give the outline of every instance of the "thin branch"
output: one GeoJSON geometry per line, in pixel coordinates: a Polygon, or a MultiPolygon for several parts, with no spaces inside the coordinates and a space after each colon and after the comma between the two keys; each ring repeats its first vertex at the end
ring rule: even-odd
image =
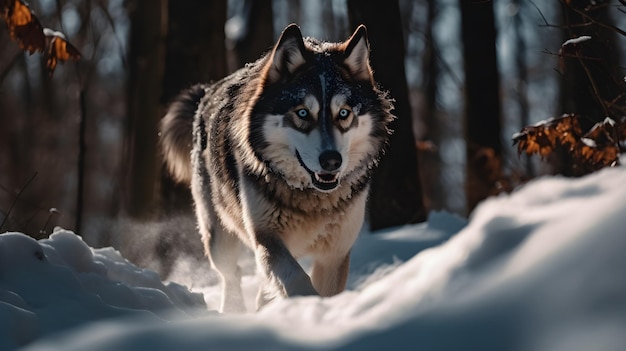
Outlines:
{"type": "Polygon", "coordinates": [[[567,53],[555,53],[547,49],[545,49],[541,51],[542,53],[559,57],[569,58],[582,59],[588,61],[592,61],[603,62],[604,60],[600,58],[594,57],[585,56],[569,54],[567,53]]]}
{"type": "Polygon", "coordinates": [[[37,172],[35,172],[31,177],[19,191],[18,193],[12,202],[7,212],[5,217],[0,225],[0,233],[2,230],[2,228],[8,219],[12,211],[18,200],[24,191],[30,184],[33,181],[37,174],[37,172]]]}
{"type": "Polygon", "coordinates": [[[54,216],[59,214],[59,211],[55,208],[50,208],[49,210],[49,214],[43,227],[39,232],[39,233],[42,237],[46,237],[47,235],[47,228],[51,220],[54,216]]]}
{"type": "Polygon", "coordinates": [[[538,6],[533,2],[535,1],[530,0],[530,2],[535,8],[541,17],[544,23],[537,26],[544,28],[546,27],[551,28],[566,29],[577,28],[588,27],[594,24],[592,22],[580,23],[576,24],[558,25],[552,24],[548,22],[548,21],[538,6]]]}
{"type": "Polygon", "coordinates": [[[616,32],[621,35],[626,37],[626,32],[615,26],[601,22],[602,21],[596,21],[595,19],[584,12],[572,6],[568,5],[567,5],[569,8],[586,19],[599,26],[616,32]]]}
{"type": "Polygon", "coordinates": [[[535,3],[533,0],[530,0],[530,2],[535,8],[538,12],[543,20],[545,25],[546,26],[550,27],[551,26],[545,17],[540,9],[535,3]]]}
{"type": "Polygon", "coordinates": [[[604,100],[608,108],[612,111],[616,111],[618,112],[613,115],[626,115],[626,106],[620,103],[625,100],[623,99],[626,97],[626,93],[621,93],[613,99],[614,100],[608,101],[604,100]]]}
{"type": "Polygon", "coordinates": [[[604,100],[601,96],[596,83],[591,73],[588,68],[583,59],[579,58],[579,60],[578,60],[580,64],[584,70],[592,86],[593,91],[596,98],[602,107],[606,116],[610,116],[611,115],[609,110],[607,106],[605,105],[604,100]]]}
{"type": "Polygon", "coordinates": [[[538,25],[539,27],[544,28],[549,28],[568,29],[579,28],[590,27],[594,25],[594,23],[590,22],[586,22],[582,23],[572,24],[562,25],[546,24],[538,25]]]}
{"type": "Polygon", "coordinates": [[[624,100],[626,93],[621,93],[612,100],[608,102],[608,106],[611,107],[612,107],[622,101],[624,101],[624,100]]]}

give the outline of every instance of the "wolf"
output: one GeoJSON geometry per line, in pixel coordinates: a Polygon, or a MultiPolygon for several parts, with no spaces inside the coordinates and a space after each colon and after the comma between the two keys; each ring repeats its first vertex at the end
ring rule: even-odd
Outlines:
{"type": "Polygon", "coordinates": [[[394,119],[392,98],[375,82],[369,60],[370,49],[365,26],[360,25],[346,42],[333,43],[302,36],[300,28],[294,23],[285,28],[273,48],[255,62],[212,84],[198,84],[181,93],[171,104],[160,125],[160,140],[166,167],[176,180],[190,185],[199,229],[206,254],[221,278],[222,286],[221,312],[244,312],[238,256],[244,244],[252,249],[261,281],[256,303],[257,310],[273,299],[307,295],[331,296],[344,291],[348,275],[350,250],[363,225],[371,175],[384,152],[391,132],[388,124],[394,119]],[[312,268],[310,277],[297,261],[306,255],[311,258],[312,268]]]}

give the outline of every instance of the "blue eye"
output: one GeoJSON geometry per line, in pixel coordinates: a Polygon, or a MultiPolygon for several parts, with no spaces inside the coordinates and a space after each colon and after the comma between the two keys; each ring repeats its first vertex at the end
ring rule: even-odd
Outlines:
{"type": "Polygon", "coordinates": [[[341,119],[345,119],[350,115],[350,111],[347,109],[340,109],[338,115],[339,118],[341,119]]]}
{"type": "Polygon", "coordinates": [[[296,110],[296,113],[299,118],[304,119],[308,117],[309,115],[309,114],[308,110],[303,108],[304,109],[300,109],[296,110]]]}

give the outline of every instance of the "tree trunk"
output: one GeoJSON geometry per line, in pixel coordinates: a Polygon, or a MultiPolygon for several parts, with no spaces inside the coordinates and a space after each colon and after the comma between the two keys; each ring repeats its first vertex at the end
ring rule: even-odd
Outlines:
{"type": "Polygon", "coordinates": [[[227,5],[225,0],[202,1],[184,0],[170,0],[168,7],[168,19],[167,42],[165,57],[165,70],[163,82],[163,102],[167,103],[184,89],[198,82],[209,82],[223,78],[227,73],[225,49],[225,41],[224,26],[226,19],[227,5]]]}
{"type": "MultiPolygon", "coordinates": [[[[513,3],[517,8],[517,12],[513,18],[513,23],[515,30],[515,63],[517,74],[517,81],[515,85],[515,98],[518,102],[520,122],[520,130],[530,125],[529,106],[527,87],[528,80],[527,73],[527,62],[526,57],[527,49],[526,42],[524,38],[524,33],[522,13],[524,4],[524,0],[514,0],[513,3]]],[[[526,157],[525,168],[526,176],[530,178],[534,176],[535,172],[532,161],[529,157],[526,157]]]]}
{"type": "MultiPolygon", "coordinates": [[[[437,102],[437,84],[439,77],[439,70],[433,33],[433,28],[437,10],[437,4],[436,0],[427,0],[427,8],[426,22],[423,29],[425,45],[422,57],[422,72],[423,78],[421,86],[423,93],[422,103],[420,105],[420,119],[425,127],[422,133],[422,140],[434,143],[434,145],[441,145],[442,137],[442,127],[440,121],[441,115],[438,109],[437,102]]],[[[422,178],[424,188],[425,198],[428,208],[433,209],[443,209],[446,195],[442,180],[442,161],[440,153],[429,150],[423,150],[419,152],[422,178]]]]}
{"type": "MultiPolygon", "coordinates": [[[[227,74],[224,25],[226,20],[227,5],[225,0],[213,1],[171,0],[168,6],[168,22],[167,39],[165,53],[165,70],[162,83],[163,91],[161,102],[165,106],[184,89],[196,83],[207,83],[221,79],[227,74]]],[[[162,210],[166,213],[192,211],[192,200],[188,185],[175,184],[161,163],[161,186],[162,210]]]]}
{"type": "Polygon", "coordinates": [[[501,136],[501,109],[499,97],[499,81],[495,45],[496,35],[493,6],[492,1],[476,0],[459,0],[461,12],[461,31],[463,47],[465,78],[465,123],[466,155],[466,190],[467,212],[471,212],[480,201],[492,194],[495,182],[501,174],[501,157],[502,153],[501,136]]]}
{"type": "Polygon", "coordinates": [[[355,28],[361,23],[367,26],[371,50],[371,62],[375,78],[384,89],[388,89],[395,100],[395,108],[393,112],[398,118],[390,126],[394,131],[387,151],[373,177],[369,205],[369,221],[372,230],[424,221],[426,217],[426,210],[423,203],[422,192],[418,170],[418,163],[415,139],[413,134],[411,113],[404,65],[405,49],[398,0],[390,1],[369,1],[347,0],[350,27],[355,28]]]}
{"type": "Polygon", "coordinates": [[[159,170],[157,160],[157,124],[162,114],[162,109],[159,102],[162,92],[163,61],[164,55],[167,11],[166,10],[167,0],[161,0],[148,2],[136,0],[128,5],[131,24],[129,50],[129,62],[130,70],[129,74],[128,111],[129,124],[127,131],[127,160],[126,165],[127,185],[125,210],[132,217],[145,217],[155,205],[157,185],[159,170]]]}

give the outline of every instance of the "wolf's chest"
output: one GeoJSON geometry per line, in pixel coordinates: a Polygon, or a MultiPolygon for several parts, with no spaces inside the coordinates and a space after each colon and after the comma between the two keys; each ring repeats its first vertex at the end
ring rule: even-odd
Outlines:
{"type": "Polygon", "coordinates": [[[316,255],[326,252],[335,251],[348,251],[359,232],[363,223],[367,189],[354,193],[350,187],[341,187],[336,191],[321,195],[310,191],[302,192],[283,186],[277,186],[269,191],[265,187],[269,184],[245,177],[240,195],[244,220],[247,224],[248,236],[254,240],[255,231],[278,236],[286,246],[293,256],[298,257],[309,254],[316,255]]]}
{"type": "Polygon", "coordinates": [[[316,216],[291,216],[287,223],[279,229],[279,234],[289,250],[296,257],[320,251],[325,251],[331,249],[341,238],[343,230],[342,217],[337,213],[336,215],[316,216]]]}
{"type": "Polygon", "coordinates": [[[363,194],[353,199],[350,206],[344,207],[340,212],[339,210],[318,215],[310,215],[294,216],[279,230],[279,234],[286,245],[292,254],[297,257],[310,254],[315,255],[321,255],[330,254],[336,251],[349,250],[359,233],[363,224],[365,208],[365,202],[366,194],[363,194]]]}

